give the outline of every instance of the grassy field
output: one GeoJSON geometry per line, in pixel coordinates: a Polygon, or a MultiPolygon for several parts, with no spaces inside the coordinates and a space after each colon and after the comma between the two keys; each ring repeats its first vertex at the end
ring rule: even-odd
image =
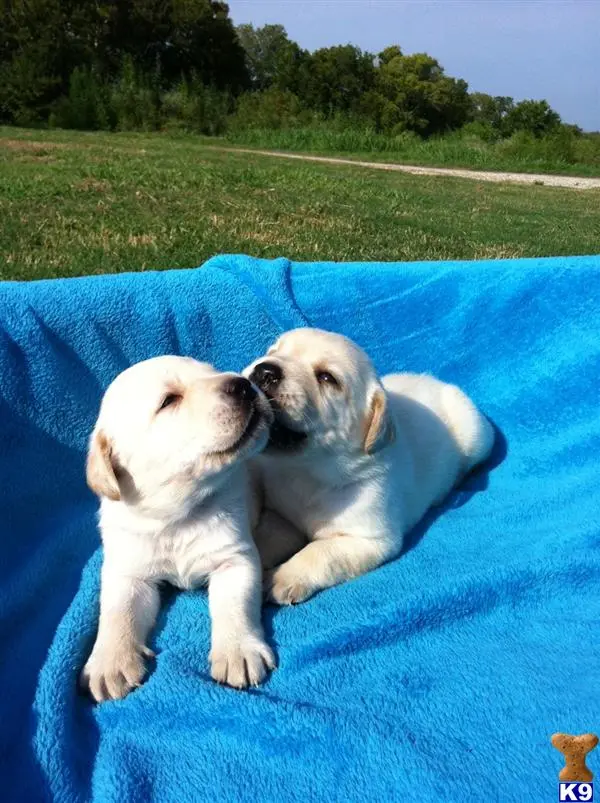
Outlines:
{"type": "Polygon", "coordinates": [[[414,260],[469,259],[592,253],[600,251],[600,191],[579,191],[534,186],[494,185],[456,179],[393,174],[357,168],[281,161],[265,157],[217,152],[201,139],[138,134],[98,134],[0,129],[0,279],[32,279],[134,270],[197,266],[214,253],[241,252],[268,257],[284,255],[297,260],[414,260]]]}

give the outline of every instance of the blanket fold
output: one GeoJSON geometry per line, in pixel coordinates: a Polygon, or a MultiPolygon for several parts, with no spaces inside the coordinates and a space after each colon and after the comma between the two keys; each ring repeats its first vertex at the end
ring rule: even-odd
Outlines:
{"type": "MultiPolygon", "coordinates": [[[[198,269],[0,285],[0,644],[0,786],[4,801],[204,801],[243,802],[548,800],[555,799],[562,756],[549,744],[552,732],[600,732],[600,458],[600,257],[461,263],[359,264],[306,263],[220,255],[198,269]],[[85,448],[103,391],[118,372],[138,360],[165,353],[185,354],[239,371],[286,329],[308,325],[343,332],[367,349],[380,372],[425,371],[462,386],[497,425],[493,458],[411,533],[402,557],[366,576],[327,591],[295,609],[264,608],[266,630],[280,665],[265,685],[246,693],[216,686],[208,673],[209,618],[205,592],[167,593],[152,643],[157,657],[147,684],[123,701],[95,707],[77,691],[77,677],[91,647],[96,627],[101,556],[95,518],[97,503],[84,484],[85,448]]],[[[587,762],[600,778],[600,751],[587,762]]]]}

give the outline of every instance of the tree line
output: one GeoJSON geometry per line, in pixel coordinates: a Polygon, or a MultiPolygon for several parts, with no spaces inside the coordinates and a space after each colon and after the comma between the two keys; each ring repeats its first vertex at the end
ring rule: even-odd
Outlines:
{"type": "Polygon", "coordinates": [[[46,124],[85,129],[155,129],[179,126],[209,134],[220,134],[227,128],[282,128],[336,120],[392,137],[407,131],[426,138],[469,126],[487,140],[509,137],[517,131],[526,131],[538,138],[566,129],[571,135],[580,133],[576,126],[566,126],[545,100],[514,102],[512,98],[470,93],[466,81],[447,75],[437,60],[427,54],[406,54],[395,44],[374,55],[349,44],[308,51],[290,39],[282,25],[233,26],[226,3],[214,0],[3,0],[0,30],[0,121],[6,124],[29,125],[46,124]]]}

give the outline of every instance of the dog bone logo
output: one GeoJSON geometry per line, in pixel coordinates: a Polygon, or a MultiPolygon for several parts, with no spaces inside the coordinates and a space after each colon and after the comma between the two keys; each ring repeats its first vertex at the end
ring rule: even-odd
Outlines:
{"type": "Polygon", "coordinates": [[[559,781],[582,782],[592,782],[593,774],[586,765],[586,756],[595,748],[599,741],[598,736],[590,733],[576,736],[562,733],[555,733],[551,738],[551,744],[565,756],[565,767],[559,772],[559,781]]]}

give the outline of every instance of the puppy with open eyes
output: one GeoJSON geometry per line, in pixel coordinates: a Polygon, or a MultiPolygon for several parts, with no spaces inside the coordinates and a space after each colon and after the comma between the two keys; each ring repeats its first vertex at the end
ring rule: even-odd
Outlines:
{"type": "Polygon", "coordinates": [[[146,673],[145,658],[152,655],[146,643],[159,609],[159,586],[163,581],[185,590],[207,582],[211,623],[211,675],[217,681],[239,688],[260,683],[275,664],[272,651],[265,642],[261,623],[262,577],[258,552],[251,535],[251,519],[255,514],[247,461],[265,446],[273,416],[267,399],[244,377],[219,373],[210,366],[188,358],[164,356],[136,364],[119,375],[106,391],[90,444],[87,466],[88,485],[101,497],[100,526],[104,552],[101,580],[100,619],[96,642],[80,678],[96,701],[121,698],[141,683],[146,673]]]}
{"type": "Polygon", "coordinates": [[[273,568],[264,580],[268,596],[278,604],[298,604],[315,593],[373,569],[401,553],[404,535],[421,519],[429,508],[442,502],[454,486],[490,453],[494,438],[492,426],[460,389],[427,375],[395,374],[379,379],[367,355],[355,343],[338,334],[308,328],[286,332],[265,355],[243,371],[270,399],[276,414],[267,449],[256,459],[265,497],[265,511],[255,535],[265,566],[273,568]],[[279,555],[293,552],[299,531],[309,542],[279,566],[279,555]]]}

